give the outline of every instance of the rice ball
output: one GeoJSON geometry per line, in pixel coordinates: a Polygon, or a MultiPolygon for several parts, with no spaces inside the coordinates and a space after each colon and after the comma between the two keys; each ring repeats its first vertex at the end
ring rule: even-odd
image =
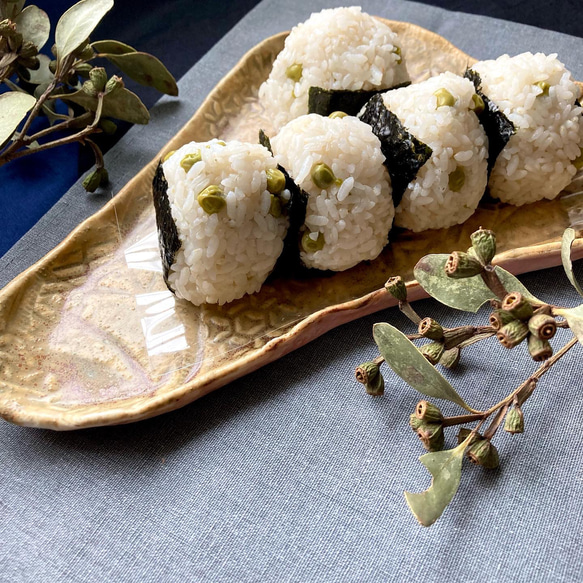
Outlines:
{"type": "Polygon", "coordinates": [[[581,147],[583,143],[583,122],[581,118],[582,108],[575,103],[580,93],[569,72],[554,54],[548,55],[528,52],[512,57],[504,55],[495,60],[478,62],[471,67],[481,76],[482,90],[500,109],[514,126],[515,132],[497,159],[490,176],[489,187],[492,196],[510,204],[521,205],[544,199],[553,199],[570,183],[581,163],[581,147]]]}
{"type": "Polygon", "coordinates": [[[387,89],[409,81],[404,58],[397,35],[386,25],[362,11],[360,7],[327,9],[313,14],[308,20],[294,27],[286,39],[284,48],[277,57],[269,77],[259,88],[259,98],[276,131],[294,118],[308,113],[308,89],[313,86],[331,90],[362,90],[387,89]]]}
{"type": "Polygon", "coordinates": [[[167,194],[173,219],[177,229],[181,245],[170,268],[167,281],[177,296],[198,305],[205,302],[222,304],[258,291],[273,268],[282,250],[288,223],[278,203],[273,203],[278,196],[268,190],[268,175],[277,169],[277,164],[267,149],[260,145],[232,141],[228,143],[212,140],[204,143],[192,142],[181,147],[164,162],[163,171],[168,184],[167,194]]]}
{"type": "Polygon", "coordinates": [[[300,260],[308,267],[326,270],[343,271],[362,261],[375,259],[386,245],[394,214],[389,174],[383,164],[384,160],[379,141],[369,126],[350,116],[332,118],[311,114],[290,121],[271,141],[275,158],[289,173],[299,187],[309,194],[305,222],[300,232],[300,260]]]}

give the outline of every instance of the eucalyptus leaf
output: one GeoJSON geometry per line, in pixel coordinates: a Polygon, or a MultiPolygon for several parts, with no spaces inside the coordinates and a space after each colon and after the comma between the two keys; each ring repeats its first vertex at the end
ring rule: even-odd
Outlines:
{"type": "Polygon", "coordinates": [[[467,440],[454,449],[424,454],[419,459],[425,466],[432,476],[432,481],[430,487],[422,493],[405,492],[405,497],[409,507],[421,525],[428,527],[432,525],[442,514],[457,492],[461,479],[461,472],[464,453],[467,446],[467,440]]]}
{"type": "MultiPolygon", "coordinates": [[[[423,289],[431,296],[447,306],[469,312],[476,312],[485,303],[497,297],[486,285],[480,275],[458,279],[454,279],[447,276],[444,269],[449,254],[433,254],[423,257],[414,268],[414,276],[423,289]]],[[[495,271],[505,288],[510,292],[519,292],[526,298],[540,304],[544,303],[531,294],[517,278],[497,265],[495,271]]]]}
{"type": "MultiPolygon", "coordinates": [[[[150,118],[148,111],[137,95],[125,88],[118,88],[117,90],[105,95],[103,102],[102,116],[109,117],[138,124],[147,124],[150,118]]],[[[55,97],[78,104],[89,111],[96,111],[98,101],[97,97],[93,97],[88,95],[81,90],[70,94],[61,94],[55,97]]]]}
{"type": "Polygon", "coordinates": [[[409,339],[400,331],[388,323],[376,323],[373,328],[373,336],[381,354],[392,370],[418,392],[431,397],[452,401],[468,411],[472,410],[444,377],[426,359],[409,339]]]}
{"type": "Polygon", "coordinates": [[[60,65],[65,58],[85,43],[88,38],[107,12],[113,7],[113,0],[82,0],[70,8],[62,15],[57,24],[55,31],[55,42],[57,50],[57,59],[60,65]]]}
{"type": "Polygon", "coordinates": [[[110,54],[119,55],[136,52],[134,48],[126,44],[119,41],[113,40],[99,40],[101,41],[96,41],[90,44],[92,48],[96,53],[106,53],[110,54]]]}
{"type": "Polygon", "coordinates": [[[155,57],[149,54],[141,52],[133,52],[119,55],[113,54],[101,54],[107,59],[134,80],[143,85],[153,87],[163,93],[174,96],[178,95],[178,88],[175,79],[161,62],[155,57]]]}
{"type": "Polygon", "coordinates": [[[50,20],[46,12],[36,6],[32,5],[26,7],[15,19],[16,29],[23,37],[24,41],[30,41],[40,50],[46,43],[49,37],[50,31],[50,20]]]}
{"type": "Polygon", "coordinates": [[[571,309],[556,309],[555,313],[565,318],[571,330],[581,344],[583,344],[583,304],[571,309]]]}
{"type": "Polygon", "coordinates": [[[583,290],[577,281],[574,274],[571,258],[571,247],[573,242],[576,238],[576,231],[572,228],[568,228],[563,232],[561,251],[561,256],[562,262],[566,275],[573,286],[582,297],[583,295],[583,290]]]}
{"type": "Polygon", "coordinates": [[[35,85],[48,84],[54,79],[54,74],[50,71],[49,66],[51,59],[47,56],[43,54],[38,55],[39,64],[39,68],[35,70],[29,70],[29,77],[28,82],[35,85]]]}
{"type": "Polygon", "coordinates": [[[4,146],[12,136],[28,112],[36,104],[36,99],[32,96],[25,93],[13,91],[0,94],[0,148],[4,146]]]}
{"type": "Polygon", "coordinates": [[[0,0],[0,19],[14,19],[20,12],[25,4],[25,0],[0,0]]]}

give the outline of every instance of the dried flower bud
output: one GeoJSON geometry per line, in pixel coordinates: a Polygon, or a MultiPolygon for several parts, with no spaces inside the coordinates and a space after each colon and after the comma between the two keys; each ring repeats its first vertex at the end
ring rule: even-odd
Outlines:
{"type": "Polygon", "coordinates": [[[90,78],[89,77],[89,73],[93,70],[93,66],[88,63],[80,63],[75,66],[75,70],[78,75],[86,79],[90,78]]]}
{"type": "Polygon", "coordinates": [[[89,77],[95,88],[98,92],[102,92],[106,86],[107,80],[107,73],[103,67],[93,67],[89,73],[89,77]]]}
{"type": "Polygon", "coordinates": [[[531,304],[525,299],[521,293],[517,292],[513,292],[506,295],[502,302],[502,309],[508,311],[516,318],[523,321],[527,321],[533,316],[533,309],[531,304]]]}
{"type": "Polygon", "coordinates": [[[435,366],[441,358],[445,349],[443,342],[432,342],[424,345],[419,348],[420,351],[431,364],[435,366]]]}
{"type": "Polygon", "coordinates": [[[516,403],[519,407],[531,396],[535,389],[537,385],[537,379],[531,379],[522,389],[516,396],[516,403]]]}
{"type": "Polygon", "coordinates": [[[425,400],[422,400],[417,403],[415,414],[419,419],[424,421],[427,423],[439,423],[443,421],[443,416],[439,408],[435,405],[425,400]]]}
{"type": "Polygon", "coordinates": [[[443,449],[444,445],[444,433],[442,425],[439,423],[427,423],[423,422],[416,431],[418,436],[426,450],[431,451],[439,451],[443,449]]]}
{"type": "Polygon", "coordinates": [[[409,424],[412,429],[416,432],[423,424],[423,420],[419,419],[416,414],[417,413],[412,413],[410,416],[409,424]]]}
{"type": "Polygon", "coordinates": [[[542,339],[532,334],[530,334],[528,338],[528,349],[531,356],[535,362],[540,362],[544,361],[548,359],[552,356],[553,350],[550,344],[547,339],[542,339]]]}
{"type": "Polygon", "coordinates": [[[472,463],[482,466],[487,469],[496,469],[499,465],[499,456],[496,447],[488,440],[483,438],[475,441],[469,448],[466,455],[472,463]]]}
{"type": "Polygon", "coordinates": [[[84,61],[92,59],[95,55],[95,53],[88,42],[80,48],[75,51],[75,54],[79,59],[84,61]]]}
{"type": "Polygon", "coordinates": [[[524,416],[522,411],[520,407],[516,405],[511,409],[508,412],[506,416],[504,426],[504,430],[512,434],[524,432],[524,416]]]}
{"type": "Polygon", "coordinates": [[[445,367],[450,369],[454,369],[458,365],[461,358],[461,350],[458,346],[445,350],[440,360],[440,364],[445,367]]]}
{"type": "Polygon", "coordinates": [[[0,35],[7,37],[13,34],[15,34],[16,30],[16,26],[15,25],[12,21],[8,19],[3,19],[5,20],[0,21],[0,35]]]}
{"type": "Polygon", "coordinates": [[[39,52],[35,44],[29,41],[25,41],[22,46],[19,52],[19,56],[23,58],[27,58],[36,56],[39,52]]]}
{"type": "Polygon", "coordinates": [[[82,87],[82,91],[86,94],[92,97],[96,97],[98,93],[98,92],[93,83],[91,80],[88,80],[83,83],[82,87]]]}
{"type": "Polygon", "coordinates": [[[476,328],[473,326],[461,326],[456,328],[455,328],[444,331],[444,338],[445,348],[448,349],[458,346],[459,344],[468,340],[474,336],[476,332],[476,328]]]}
{"type": "Polygon", "coordinates": [[[502,327],[497,333],[497,338],[503,346],[510,349],[516,346],[526,339],[529,333],[527,325],[523,322],[519,320],[513,320],[502,327]]]}
{"type": "Polygon", "coordinates": [[[472,247],[480,262],[485,265],[490,264],[496,252],[496,237],[494,231],[483,229],[480,226],[480,229],[476,231],[470,236],[472,243],[472,247]]]}
{"type": "Polygon", "coordinates": [[[448,276],[454,278],[462,278],[471,277],[477,275],[483,271],[483,266],[474,256],[463,252],[454,251],[449,257],[445,265],[445,271],[448,276]]]}
{"type": "Polygon", "coordinates": [[[11,34],[7,34],[5,35],[7,39],[10,50],[15,53],[18,52],[21,47],[23,42],[23,38],[22,34],[15,32],[11,34]]]}
{"type": "Polygon", "coordinates": [[[106,169],[102,167],[103,168],[98,168],[89,174],[84,180],[82,184],[86,191],[92,193],[99,187],[107,184],[108,180],[108,173],[106,169]]]}
{"type": "Polygon", "coordinates": [[[99,123],[99,126],[106,135],[114,135],[117,129],[117,126],[113,121],[106,119],[101,119],[99,123]]]}
{"type": "Polygon", "coordinates": [[[371,361],[362,364],[356,368],[355,373],[357,381],[365,385],[366,391],[369,395],[376,396],[382,396],[384,393],[384,379],[377,364],[371,361]]]}
{"type": "Polygon", "coordinates": [[[123,80],[119,76],[113,75],[107,82],[105,86],[105,94],[109,94],[112,93],[119,88],[123,88],[124,86],[123,80]]]}
{"type": "Polygon", "coordinates": [[[542,313],[536,313],[528,320],[528,328],[533,335],[545,340],[550,340],[556,334],[556,321],[552,316],[542,313]]]}
{"type": "Polygon", "coordinates": [[[57,61],[55,60],[51,60],[49,63],[49,68],[50,72],[54,74],[56,72],[57,66],[57,61]]]}
{"type": "Polygon", "coordinates": [[[489,322],[492,327],[497,330],[501,328],[506,324],[516,319],[512,313],[508,311],[500,309],[496,309],[492,313],[489,318],[489,322]]]}
{"type": "MultiPolygon", "coordinates": [[[[469,429],[461,426],[457,435],[457,441],[459,445],[465,441],[473,431],[469,429]]],[[[477,441],[475,440],[483,439],[482,435],[478,433],[475,433],[474,436],[469,445],[471,445],[477,441]]]]}
{"type": "Polygon", "coordinates": [[[407,301],[407,289],[405,283],[400,276],[395,276],[388,279],[384,286],[387,292],[400,302],[404,302],[407,301]]]}
{"type": "Polygon", "coordinates": [[[444,333],[442,326],[438,322],[432,318],[428,317],[423,319],[418,326],[418,332],[423,336],[430,339],[438,341],[443,339],[444,333]]]}

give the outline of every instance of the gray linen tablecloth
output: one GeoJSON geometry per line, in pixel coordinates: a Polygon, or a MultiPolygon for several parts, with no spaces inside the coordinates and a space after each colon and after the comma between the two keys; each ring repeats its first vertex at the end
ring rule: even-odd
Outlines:
{"type": "MultiPolygon", "coordinates": [[[[579,348],[574,349],[544,380],[525,408],[527,433],[521,436],[502,435],[498,441],[503,466],[489,473],[467,464],[458,495],[441,520],[429,530],[419,527],[405,505],[403,490],[420,491],[429,485],[429,476],[416,458],[423,452],[406,422],[418,395],[390,374],[385,398],[371,399],[353,382],[353,366],[375,354],[370,327],[383,319],[406,329],[406,322],[395,308],[338,328],[298,351],[174,413],[134,425],[61,434],[0,424],[0,582],[168,581],[298,581],[583,581],[583,480],[581,414],[583,399],[579,348]]],[[[191,116],[208,92],[247,50],[267,36],[290,27],[335,2],[266,0],[250,13],[180,81],[181,100],[163,98],[154,109],[150,126],[133,128],[107,157],[115,192],[134,175],[191,116]]],[[[393,19],[413,22],[439,33],[473,56],[484,59],[528,50],[558,53],[578,79],[583,79],[583,39],[500,21],[395,0],[362,2],[365,11],[393,19]]],[[[536,368],[520,351],[506,351],[491,341],[487,349],[467,350],[461,370],[450,375],[461,393],[479,406],[504,395],[536,368]]],[[[87,197],[78,184],[0,261],[1,286],[59,242],[77,223],[94,212],[109,195],[87,197]]],[[[574,305],[579,301],[559,268],[522,277],[535,294],[559,304],[574,305]]],[[[467,317],[428,300],[416,304],[422,315],[432,314],[448,326],[485,320],[486,313],[467,317]]]]}

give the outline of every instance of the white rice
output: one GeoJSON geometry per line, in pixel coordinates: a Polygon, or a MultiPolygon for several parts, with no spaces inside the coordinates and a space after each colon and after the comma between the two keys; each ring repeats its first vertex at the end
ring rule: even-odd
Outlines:
{"type": "Polygon", "coordinates": [[[320,233],[324,236],[324,249],[308,253],[302,250],[301,259],[306,266],[337,271],[345,270],[362,261],[375,259],[386,245],[394,214],[389,174],[383,164],[384,159],[378,138],[373,134],[371,128],[354,117],[330,118],[312,114],[297,118],[286,125],[271,141],[276,159],[290,174],[299,186],[309,194],[306,216],[303,233],[307,231],[315,241],[320,233]],[[319,163],[327,164],[343,183],[324,189],[319,188],[313,183],[310,172],[313,166],[319,163]]]}
{"type": "Polygon", "coordinates": [[[276,163],[267,149],[259,145],[232,141],[225,145],[217,140],[203,143],[192,142],[181,147],[162,165],[168,184],[168,194],[173,218],[176,224],[182,245],[175,257],[168,279],[177,296],[188,300],[197,305],[205,302],[222,304],[258,291],[273,268],[283,248],[283,241],[287,228],[286,217],[276,218],[270,214],[271,195],[267,189],[266,169],[276,168],[276,163]],[[221,185],[227,203],[217,214],[207,214],[197,200],[198,194],[209,185],[221,185]],[[200,151],[202,159],[185,172],[179,164],[185,155],[200,151]]]}
{"type": "Polygon", "coordinates": [[[582,109],[574,105],[579,91],[570,74],[555,55],[524,53],[514,57],[504,55],[495,60],[478,62],[472,68],[480,74],[483,92],[493,101],[515,126],[516,131],[498,158],[491,174],[489,185],[491,195],[511,204],[520,205],[543,199],[553,199],[569,184],[577,170],[571,162],[580,156],[583,143],[583,122],[581,118],[582,109]],[[547,82],[550,86],[548,95],[544,95],[536,82],[547,82]]]}
{"type": "Polygon", "coordinates": [[[452,73],[445,73],[408,87],[386,92],[383,96],[384,105],[396,115],[409,132],[432,149],[432,155],[420,169],[415,179],[408,186],[396,211],[395,225],[415,231],[443,228],[464,222],[475,210],[485,190],[487,181],[487,137],[475,113],[471,110],[474,87],[470,81],[452,73]],[[448,186],[450,174],[458,168],[463,168],[465,180],[460,190],[454,193],[448,186]],[[442,88],[447,90],[456,100],[454,105],[437,107],[435,92],[442,88]]]}
{"type": "Polygon", "coordinates": [[[314,14],[305,22],[294,27],[285,42],[285,46],[274,62],[269,79],[260,86],[259,97],[276,130],[294,118],[308,113],[308,92],[311,85],[333,90],[366,90],[390,88],[409,80],[405,65],[405,55],[395,52],[400,45],[396,34],[386,25],[366,13],[362,13],[360,7],[326,9],[314,14]],[[302,64],[302,75],[298,83],[287,77],[286,70],[293,64],[302,64]]]}

